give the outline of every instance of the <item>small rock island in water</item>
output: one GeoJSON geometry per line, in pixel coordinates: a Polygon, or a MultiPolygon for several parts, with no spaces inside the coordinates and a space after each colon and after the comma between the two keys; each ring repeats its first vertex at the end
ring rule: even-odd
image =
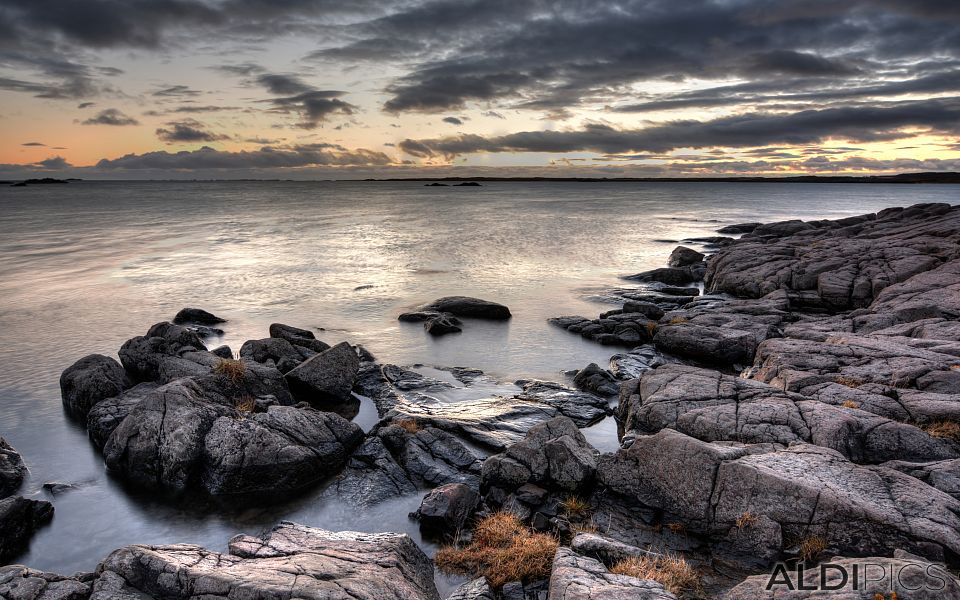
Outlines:
{"type": "MultiPolygon", "coordinates": [[[[423,494],[416,518],[425,537],[444,544],[432,559],[406,534],[329,531],[285,521],[258,536],[236,535],[222,551],[188,544],[126,546],[104,557],[94,572],[59,575],[16,565],[0,568],[0,597],[20,600],[197,599],[355,599],[440,600],[433,576],[436,568],[464,579],[450,600],[536,599],[806,598],[800,589],[785,595],[766,590],[772,572],[803,586],[828,583],[866,563],[900,575],[863,582],[863,597],[960,598],[960,555],[960,206],[926,204],[832,221],[746,223],[718,230],[726,236],[689,241],[710,254],[680,245],[662,268],[623,277],[630,285],[609,290],[622,307],[596,316],[556,316],[551,325],[619,350],[607,368],[588,364],[572,378],[577,388],[538,380],[517,380],[514,393],[452,404],[437,397],[444,389],[498,384],[478,369],[441,367],[449,381],[376,359],[376,348],[320,342],[312,331],[278,323],[237,350],[205,345],[230,318],[191,307],[123,343],[115,358],[96,354],[78,358],[59,379],[65,411],[85,428],[111,474],[133,487],[171,498],[192,494],[250,506],[322,486],[323,497],[362,509],[405,494],[423,494]],[[617,423],[616,451],[600,453],[580,431],[613,413],[617,423]],[[360,408],[359,396],[373,401],[380,421],[367,433],[351,421],[360,408]]],[[[27,469],[19,454],[0,438],[0,563],[17,556],[34,531],[53,517],[53,504],[16,495],[27,469]]],[[[421,322],[432,336],[458,332],[478,318],[501,324],[512,317],[508,306],[475,298],[450,295],[398,316],[403,322],[421,322]]],[[[817,598],[854,596],[821,591],[817,598]]]]}

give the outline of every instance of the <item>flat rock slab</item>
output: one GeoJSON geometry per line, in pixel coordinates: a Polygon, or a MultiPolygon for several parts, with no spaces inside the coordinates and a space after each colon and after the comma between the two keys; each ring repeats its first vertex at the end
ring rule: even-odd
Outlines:
{"type": "Polygon", "coordinates": [[[549,600],[593,600],[601,598],[605,600],[676,600],[676,596],[666,591],[661,584],[650,580],[642,580],[632,577],[610,573],[602,563],[597,560],[580,555],[565,547],[557,549],[553,564],[549,587],[549,600]]]}
{"type": "Polygon", "coordinates": [[[708,291],[729,293],[739,297],[758,298],[778,289],[807,293],[802,296],[804,303],[834,310],[865,308],[886,288],[936,267],[947,257],[955,257],[960,244],[960,208],[944,204],[925,204],[902,209],[888,209],[875,214],[834,221],[806,223],[797,221],[763,225],[716,254],[709,263],[705,280],[708,291]]]}
{"type": "Polygon", "coordinates": [[[407,535],[392,533],[371,534],[352,532],[334,532],[284,522],[262,537],[240,535],[230,541],[228,554],[212,552],[195,545],[130,546],[114,552],[101,563],[97,571],[116,573],[131,587],[157,598],[190,600],[199,597],[237,597],[320,600],[440,600],[433,579],[433,566],[430,560],[407,535]]]}
{"type": "Polygon", "coordinates": [[[857,466],[833,450],[800,443],[783,450],[769,445],[752,446],[706,443],[668,429],[648,437],[638,438],[630,448],[602,456],[598,468],[598,479],[611,490],[641,505],[666,511],[670,518],[682,520],[690,529],[721,537],[734,533],[736,520],[746,512],[766,518],[780,527],[769,530],[768,541],[782,547],[807,536],[815,534],[828,542],[829,551],[886,554],[899,547],[927,556],[960,549],[960,501],[898,471],[878,466],[857,466]]]}
{"type": "Polygon", "coordinates": [[[758,382],[722,374],[716,371],[681,365],[667,365],[643,375],[635,389],[617,409],[624,430],[648,433],[670,428],[705,441],[724,441],[757,444],[787,444],[804,442],[830,448],[859,463],[879,463],[891,460],[931,461],[958,458],[958,449],[952,441],[933,437],[916,426],[895,421],[858,409],[826,404],[758,382]]]}

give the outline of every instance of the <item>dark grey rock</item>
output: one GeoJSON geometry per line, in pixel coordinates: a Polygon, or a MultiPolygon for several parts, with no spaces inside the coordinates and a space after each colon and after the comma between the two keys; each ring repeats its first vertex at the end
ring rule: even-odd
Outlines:
{"type": "Polygon", "coordinates": [[[452,296],[440,298],[421,308],[421,310],[445,313],[450,313],[458,317],[464,317],[493,320],[508,320],[511,316],[510,310],[502,304],[470,297],[460,296],[452,296]]]}
{"type": "Polygon", "coordinates": [[[62,400],[65,408],[70,415],[79,419],[85,419],[90,409],[102,400],[119,395],[132,384],[121,365],[114,359],[98,354],[91,354],[79,360],[65,370],[60,377],[60,385],[62,400]]]}
{"type": "Polygon", "coordinates": [[[160,386],[151,382],[146,382],[137,385],[125,391],[119,395],[100,402],[91,409],[87,416],[86,425],[88,434],[91,440],[101,451],[110,435],[135,407],[141,403],[146,397],[160,386]]]}
{"type": "Polygon", "coordinates": [[[35,531],[52,519],[54,508],[49,502],[29,499],[17,496],[11,496],[0,500],[0,563],[5,564],[26,549],[35,531]]]}
{"type": "Polygon", "coordinates": [[[0,436],[0,498],[4,498],[16,492],[20,487],[24,478],[28,472],[21,457],[11,445],[4,439],[0,436]]]}
{"type": "Polygon", "coordinates": [[[211,353],[220,358],[227,359],[233,359],[234,357],[232,349],[227,345],[223,345],[211,350],[211,353]]]}
{"type": "Polygon", "coordinates": [[[353,386],[359,371],[359,357],[349,344],[343,342],[305,361],[287,373],[285,377],[293,394],[298,400],[307,402],[319,408],[330,402],[341,403],[350,399],[353,386]]]}
{"type": "Polygon", "coordinates": [[[573,390],[557,383],[532,380],[520,380],[515,383],[523,388],[523,392],[515,396],[517,399],[533,401],[555,408],[563,415],[571,419],[579,427],[586,427],[601,420],[612,412],[607,399],[590,392],[573,390]]]}
{"type": "Polygon", "coordinates": [[[321,340],[316,339],[315,334],[311,331],[290,326],[278,323],[270,324],[269,331],[270,337],[284,339],[293,345],[301,348],[305,348],[313,353],[320,353],[330,348],[330,346],[321,340]]]}
{"type": "MultiPolygon", "coordinates": [[[[0,598],[12,600],[89,600],[91,591],[90,585],[81,581],[75,577],[67,577],[52,573],[43,572],[20,565],[0,566],[0,598]]],[[[102,596],[91,600],[122,600],[116,596],[107,598],[102,596]]]]}
{"type": "Polygon", "coordinates": [[[603,564],[592,558],[582,556],[565,547],[559,547],[553,562],[549,588],[549,598],[560,600],[589,600],[601,598],[605,600],[676,600],[675,596],[665,590],[661,584],[650,580],[642,580],[627,576],[610,573],[603,564]]]}
{"type": "Polygon", "coordinates": [[[751,233],[762,224],[758,222],[752,222],[748,223],[733,224],[716,229],[717,233],[726,234],[742,234],[751,233]]]}
{"type": "Polygon", "coordinates": [[[439,313],[434,316],[429,318],[424,321],[424,328],[426,332],[434,336],[440,336],[452,333],[458,333],[462,331],[462,322],[457,318],[451,314],[447,313],[439,313]]]}
{"type": "Polygon", "coordinates": [[[183,324],[188,323],[204,325],[214,325],[226,322],[226,319],[218,317],[202,309],[196,308],[184,308],[178,312],[174,318],[173,323],[178,324],[183,324]]]}
{"type": "Polygon", "coordinates": [[[494,590],[490,587],[485,578],[481,577],[472,581],[467,582],[461,585],[448,596],[447,600],[496,600],[494,590]]]}
{"type": "Polygon", "coordinates": [[[601,368],[593,362],[586,367],[578,371],[573,380],[575,385],[580,389],[589,392],[602,396],[614,396],[618,394],[619,390],[619,384],[611,373],[601,368]]]}
{"type": "Polygon", "coordinates": [[[699,271],[693,269],[689,266],[684,267],[669,267],[659,268],[623,277],[624,279],[643,282],[657,282],[675,286],[694,283],[702,279],[702,276],[698,276],[699,271]]]}
{"type": "Polygon", "coordinates": [[[455,538],[464,527],[480,503],[480,496],[476,491],[461,483],[453,483],[440,486],[432,490],[424,497],[416,514],[419,521],[421,531],[428,536],[446,538],[455,538]]]}
{"type": "Polygon", "coordinates": [[[701,262],[705,259],[705,255],[690,248],[683,246],[677,246],[671,253],[668,260],[668,267],[686,267],[701,262]]]}

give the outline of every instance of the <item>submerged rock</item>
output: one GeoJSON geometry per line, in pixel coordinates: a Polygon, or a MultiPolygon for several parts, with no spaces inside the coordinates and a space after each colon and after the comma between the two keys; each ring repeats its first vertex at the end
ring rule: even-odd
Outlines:
{"type": "Polygon", "coordinates": [[[162,546],[131,546],[115,551],[102,562],[98,569],[99,574],[110,572],[119,576],[131,587],[156,598],[186,599],[200,596],[273,598],[277,600],[307,599],[352,600],[362,598],[373,600],[439,600],[433,577],[433,566],[430,560],[407,535],[392,533],[371,534],[345,531],[333,532],[282,521],[278,526],[263,536],[239,535],[230,540],[228,554],[216,553],[197,546],[185,544],[162,546]]]}
{"type": "Polygon", "coordinates": [[[174,317],[173,323],[178,324],[190,323],[204,325],[214,325],[226,322],[226,319],[221,318],[205,310],[197,308],[183,308],[174,317]]]}
{"type": "Polygon", "coordinates": [[[439,336],[451,333],[458,333],[462,331],[462,322],[457,318],[451,314],[447,313],[439,313],[424,320],[424,329],[430,334],[434,336],[439,336]]]}
{"type": "Polygon", "coordinates": [[[451,296],[437,299],[419,310],[425,311],[431,311],[443,313],[449,313],[458,317],[465,317],[492,320],[506,320],[512,317],[510,311],[506,306],[495,302],[464,296],[451,296]]]}

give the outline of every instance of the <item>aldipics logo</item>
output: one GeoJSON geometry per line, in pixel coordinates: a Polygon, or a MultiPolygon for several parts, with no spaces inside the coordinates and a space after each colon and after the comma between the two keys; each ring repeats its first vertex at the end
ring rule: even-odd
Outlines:
{"type": "Polygon", "coordinates": [[[888,562],[871,562],[866,559],[862,561],[845,560],[842,564],[825,562],[809,569],[801,562],[793,570],[784,563],[776,564],[766,585],[766,591],[850,591],[872,594],[878,600],[897,600],[897,594],[922,591],[934,592],[944,590],[950,577],[945,567],[936,564],[904,561],[888,562]]]}

